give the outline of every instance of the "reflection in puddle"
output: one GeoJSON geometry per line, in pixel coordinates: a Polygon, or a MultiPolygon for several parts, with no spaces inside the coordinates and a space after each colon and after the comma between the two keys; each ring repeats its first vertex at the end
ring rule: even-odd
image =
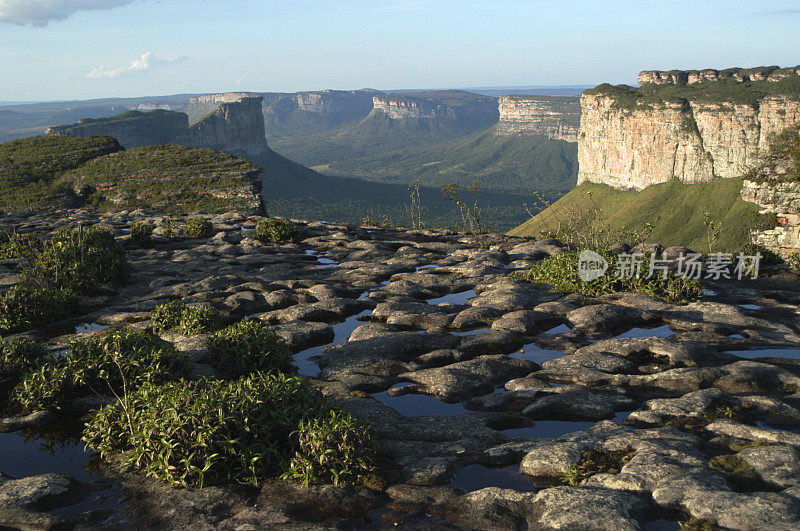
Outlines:
{"type": "Polygon", "coordinates": [[[536,485],[519,472],[519,465],[513,465],[495,469],[476,464],[472,464],[461,468],[451,481],[451,485],[467,492],[471,492],[488,487],[494,487],[510,489],[526,492],[532,492],[537,490],[536,485]]]}
{"type": "Polygon", "coordinates": [[[442,267],[436,264],[426,264],[428,265],[419,266],[415,268],[415,272],[418,272],[424,270],[436,269],[442,267]]]}
{"type": "Polygon", "coordinates": [[[332,325],[334,333],[334,340],[330,343],[309,348],[298,353],[293,356],[294,365],[298,367],[298,374],[305,376],[315,377],[319,374],[320,370],[319,366],[309,358],[323,354],[323,348],[329,346],[343,343],[347,341],[354,330],[365,323],[364,319],[372,313],[372,310],[365,310],[360,313],[347,318],[345,321],[332,325]]]}
{"type": "Polygon", "coordinates": [[[110,327],[102,325],[95,323],[83,323],[76,326],[75,331],[76,334],[90,332],[102,331],[110,327]]]}
{"type": "Polygon", "coordinates": [[[800,359],[800,348],[764,348],[766,349],[746,350],[728,350],[727,352],[743,358],[749,358],[747,359],[766,357],[796,359],[800,359]]]}
{"type": "Polygon", "coordinates": [[[715,296],[719,293],[718,292],[712,289],[709,289],[705,288],[701,290],[702,295],[709,296],[715,296]]]}
{"type": "MultiPolygon", "coordinates": [[[[598,422],[592,421],[570,421],[548,420],[535,421],[534,426],[519,428],[515,428],[499,431],[508,438],[557,438],[573,432],[585,430],[593,426],[598,422]]],[[[630,415],[633,411],[618,412],[611,420],[614,422],[619,423],[630,415]]]]}
{"type": "Polygon", "coordinates": [[[86,482],[92,481],[94,474],[87,470],[93,453],[84,449],[84,443],[74,440],[63,443],[55,443],[52,448],[48,448],[46,441],[35,437],[28,438],[19,432],[0,433],[0,473],[16,478],[24,477],[47,473],[55,473],[71,476],[79,481],[86,482]]]}
{"type": "Polygon", "coordinates": [[[449,294],[442,297],[430,299],[427,300],[428,304],[435,305],[442,303],[451,303],[457,305],[464,305],[468,300],[477,296],[476,292],[471,289],[463,292],[449,294]]]}
{"type": "Polygon", "coordinates": [[[509,357],[517,359],[525,359],[541,365],[545,362],[554,359],[559,358],[565,355],[563,351],[545,349],[539,346],[535,343],[530,343],[525,345],[519,350],[509,355],[509,357]]]}
{"type": "Polygon", "coordinates": [[[620,335],[614,336],[615,339],[629,338],[652,337],[669,337],[675,333],[670,329],[668,325],[664,325],[653,328],[634,328],[620,335]]]}
{"type": "Polygon", "coordinates": [[[452,335],[463,336],[467,336],[480,334],[487,333],[491,332],[491,329],[486,327],[480,328],[470,330],[456,331],[451,331],[452,335]]]}
{"type": "Polygon", "coordinates": [[[441,401],[434,397],[415,393],[411,393],[399,396],[390,396],[387,391],[371,395],[380,402],[394,409],[402,415],[407,417],[430,416],[437,416],[442,417],[455,416],[468,412],[461,403],[446,403],[441,401]]]}
{"type": "Polygon", "coordinates": [[[563,324],[548,330],[542,333],[549,334],[559,334],[573,331],[565,324],[563,324]]]}
{"type": "Polygon", "coordinates": [[[678,531],[685,528],[677,521],[666,520],[662,519],[662,520],[651,521],[646,523],[645,526],[645,531],[678,531]]]}
{"type": "Polygon", "coordinates": [[[762,306],[754,304],[739,304],[740,307],[745,309],[754,310],[759,310],[763,308],[762,306]]]}

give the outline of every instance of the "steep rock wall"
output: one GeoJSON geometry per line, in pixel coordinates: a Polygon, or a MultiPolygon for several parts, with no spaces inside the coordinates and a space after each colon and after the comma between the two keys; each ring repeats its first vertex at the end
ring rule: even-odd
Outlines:
{"type": "Polygon", "coordinates": [[[268,152],[264,131],[264,122],[260,97],[241,97],[237,94],[201,96],[202,100],[195,101],[195,105],[213,105],[213,111],[192,125],[186,113],[158,110],[148,112],[130,111],[112,117],[90,120],[82,120],[75,124],[49,128],[45,133],[75,136],[106,135],[116,138],[123,147],[129,148],[155,144],[177,144],[198,147],[209,147],[244,156],[253,156],[268,152]]]}
{"type": "Polygon", "coordinates": [[[576,97],[514,96],[501,96],[498,101],[499,115],[499,121],[496,130],[497,134],[505,135],[522,136],[542,135],[552,139],[558,139],[577,143],[580,123],[580,100],[576,97]]]}
{"type": "Polygon", "coordinates": [[[444,119],[474,122],[484,122],[488,125],[497,122],[499,115],[497,99],[460,91],[433,91],[429,92],[404,94],[379,94],[373,96],[373,110],[384,113],[391,119],[444,119]]]}
{"type": "MultiPolygon", "coordinates": [[[[753,102],[710,101],[700,98],[667,98],[662,101],[654,100],[632,104],[624,99],[624,94],[594,90],[584,93],[581,98],[581,120],[578,151],[579,165],[578,183],[588,181],[607,184],[620,189],[639,189],[676,178],[688,183],[709,181],[717,177],[740,177],[756,167],[775,135],[800,120],[800,97],[793,95],[767,95],[753,102]]],[[[679,72],[660,73],[660,77],[680,77],[679,72]]]]}

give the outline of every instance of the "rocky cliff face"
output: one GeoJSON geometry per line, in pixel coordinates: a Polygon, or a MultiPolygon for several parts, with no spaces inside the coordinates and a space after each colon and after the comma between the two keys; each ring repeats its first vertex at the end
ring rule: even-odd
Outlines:
{"type": "Polygon", "coordinates": [[[766,67],[758,67],[745,69],[741,68],[733,68],[721,70],[709,69],[683,71],[679,70],[662,71],[654,70],[641,71],[637,79],[640,85],[651,83],[661,85],[684,85],[708,82],[724,81],[735,83],[744,83],[752,81],[767,81],[776,82],[791,76],[800,74],[800,66],[781,68],[777,66],[770,66],[766,67]]]}
{"type": "Polygon", "coordinates": [[[499,122],[496,130],[498,134],[505,135],[525,136],[542,135],[552,139],[558,139],[577,143],[580,123],[580,103],[577,97],[516,96],[501,96],[498,103],[499,111],[499,122]]]}
{"type": "Polygon", "coordinates": [[[497,101],[494,97],[481,96],[461,91],[433,91],[405,94],[380,94],[373,97],[373,111],[382,112],[391,119],[444,119],[464,121],[483,121],[489,124],[496,122],[499,116],[497,101]]]}
{"type": "Polygon", "coordinates": [[[264,120],[261,105],[262,97],[244,97],[231,102],[221,103],[215,111],[189,127],[189,145],[201,147],[209,147],[245,156],[253,156],[266,153],[268,149],[265,137],[264,120]]]}
{"type": "Polygon", "coordinates": [[[243,97],[237,93],[193,97],[193,110],[203,105],[211,105],[214,109],[192,125],[186,113],[158,110],[148,112],[130,111],[113,117],[80,121],[74,124],[49,128],[46,133],[76,136],[105,135],[116,138],[124,148],[129,148],[155,144],[177,144],[198,147],[209,147],[244,156],[260,155],[268,151],[264,133],[264,121],[261,105],[261,97],[243,97]]]}
{"type": "MultiPolygon", "coordinates": [[[[767,77],[760,81],[742,81],[751,92],[750,97],[742,98],[742,93],[727,95],[728,83],[694,85],[701,88],[693,89],[682,96],[673,92],[661,94],[651,87],[686,80],[687,86],[695,74],[684,72],[643,72],[639,79],[652,84],[640,88],[602,86],[584,93],[581,98],[581,120],[579,140],[579,183],[585,181],[604,183],[619,189],[639,189],[676,178],[688,183],[709,181],[717,177],[740,177],[758,165],[761,156],[766,153],[775,134],[800,121],[800,93],[769,94],[766,88],[785,86],[777,76],[785,74],[788,69],[768,70],[747,75],[767,77]]],[[[789,82],[800,81],[800,76],[794,72],[789,82]]],[[[739,70],[729,75],[745,76],[739,70]]]]}

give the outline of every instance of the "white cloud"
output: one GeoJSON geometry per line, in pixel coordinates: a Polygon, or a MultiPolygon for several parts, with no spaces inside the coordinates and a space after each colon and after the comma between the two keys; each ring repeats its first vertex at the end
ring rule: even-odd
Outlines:
{"type": "Polygon", "coordinates": [[[187,57],[158,57],[151,52],[144,52],[140,58],[135,59],[126,65],[116,67],[100,66],[92,70],[86,77],[90,79],[115,78],[141,74],[153,69],[160,68],[179,63],[187,59],[187,57]]]}
{"type": "Polygon", "coordinates": [[[46,26],[52,21],[58,21],[66,19],[78,11],[110,9],[132,3],[135,0],[0,0],[0,22],[4,22],[19,25],[24,25],[28,24],[40,27],[46,26]]]}

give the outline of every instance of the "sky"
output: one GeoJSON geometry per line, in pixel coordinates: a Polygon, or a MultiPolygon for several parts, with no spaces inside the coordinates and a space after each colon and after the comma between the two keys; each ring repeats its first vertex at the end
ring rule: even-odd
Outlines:
{"type": "Polygon", "coordinates": [[[602,82],[634,84],[639,70],[771,65],[790,66],[800,64],[800,0],[593,0],[589,1],[487,0],[0,0],[0,101],[43,101],[231,91],[284,91],[361,88],[398,89],[551,85],[595,85],[602,82]]]}

